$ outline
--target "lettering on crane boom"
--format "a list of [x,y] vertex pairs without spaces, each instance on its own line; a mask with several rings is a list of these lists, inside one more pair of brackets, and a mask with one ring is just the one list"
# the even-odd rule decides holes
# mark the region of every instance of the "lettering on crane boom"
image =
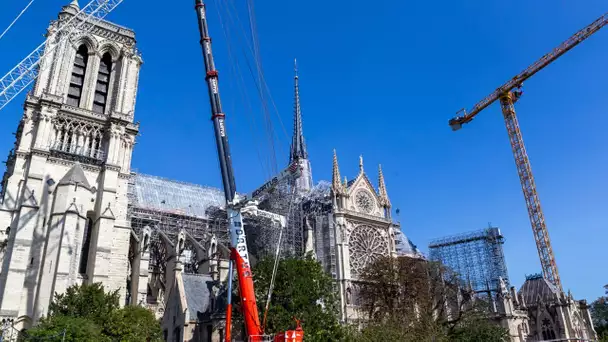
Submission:
[[240,212],[230,209],[226,209],[230,219],[230,231],[231,235],[232,245],[235,249],[243,261],[242,268],[245,269],[245,275],[248,276],[251,274],[246,241],[245,232],[243,228],[242,217]]
[[290,166],[285,169],[280,173],[269,181],[264,184],[259,188],[252,192],[250,198],[253,199],[257,197],[264,192],[272,188],[278,184],[282,180],[287,177],[297,177],[301,175],[301,169],[297,162],[293,162]]

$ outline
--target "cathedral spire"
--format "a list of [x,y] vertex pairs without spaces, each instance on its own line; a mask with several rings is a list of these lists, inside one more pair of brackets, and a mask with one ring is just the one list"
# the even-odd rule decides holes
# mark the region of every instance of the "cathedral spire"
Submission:
[[379,189],[379,196],[383,206],[390,207],[391,205],[390,200],[389,200],[387,192],[384,178],[382,170],[381,165],[379,165],[379,179],[378,183]]
[[308,159],[308,156],[304,139],[302,127],[302,122],[300,102],[299,93],[299,80],[296,61],[294,58],[294,124],[290,155],[290,163],[298,159]]

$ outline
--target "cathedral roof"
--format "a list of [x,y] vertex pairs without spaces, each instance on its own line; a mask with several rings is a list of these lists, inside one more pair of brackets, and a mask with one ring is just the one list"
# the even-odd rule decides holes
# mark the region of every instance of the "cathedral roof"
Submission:
[[204,313],[210,309],[210,303],[211,293],[207,284],[214,281],[209,275],[189,274],[183,274],[182,276],[187,305],[190,313],[195,317],[197,312]]
[[195,184],[166,179],[160,177],[142,174],[134,174],[134,205],[135,207],[187,215],[206,218],[208,209],[212,207],[218,207],[223,208],[225,203],[225,199],[223,191],[217,188],[203,186]]
[[396,249],[398,255],[414,255],[418,256],[422,254],[421,253],[415,244],[400,230],[396,230],[395,238],[396,242]]
[[525,303],[529,304],[536,303],[539,298],[544,302],[549,302],[556,299],[559,295],[559,291],[550,283],[543,277],[539,275],[539,276],[528,277],[520,289],[519,293],[524,299]]
[[90,190],[91,188],[90,184],[87,179],[81,166],[80,163],[75,163],[72,167],[64,176],[59,182],[58,185],[67,185],[76,184],[80,186]]

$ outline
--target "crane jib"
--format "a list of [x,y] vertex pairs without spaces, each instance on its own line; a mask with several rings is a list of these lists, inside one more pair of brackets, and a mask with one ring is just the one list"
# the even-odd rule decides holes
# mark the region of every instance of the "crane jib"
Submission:
[[498,88],[491,94],[486,97],[473,106],[471,110],[467,112],[462,116],[458,116],[450,120],[450,127],[457,123],[461,124],[470,122],[477,114],[500,98],[501,96],[522,85],[522,83],[577,45],[588,38],[607,24],[608,24],[608,13],[606,13],[584,28],[577,32],[550,52],[542,57],[519,74]]

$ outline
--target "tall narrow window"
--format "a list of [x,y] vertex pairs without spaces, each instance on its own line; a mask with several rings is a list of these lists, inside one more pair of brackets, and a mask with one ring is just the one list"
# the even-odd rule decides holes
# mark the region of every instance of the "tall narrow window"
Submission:
[[81,45],[77,51],[70,81],[67,100],[67,104],[73,106],[78,107],[81,103],[82,93],[88,60],[88,51],[85,45]]
[[88,257],[91,239],[92,230],[93,224],[93,220],[89,217],[86,222],[86,226],[83,238],[83,242],[81,251],[79,267],[79,274],[87,274]]
[[96,86],[93,107],[93,111],[104,114],[106,109],[107,103],[107,99],[112,61],[110,53],[105,53],[102,58],[100,65],[99,70]]

